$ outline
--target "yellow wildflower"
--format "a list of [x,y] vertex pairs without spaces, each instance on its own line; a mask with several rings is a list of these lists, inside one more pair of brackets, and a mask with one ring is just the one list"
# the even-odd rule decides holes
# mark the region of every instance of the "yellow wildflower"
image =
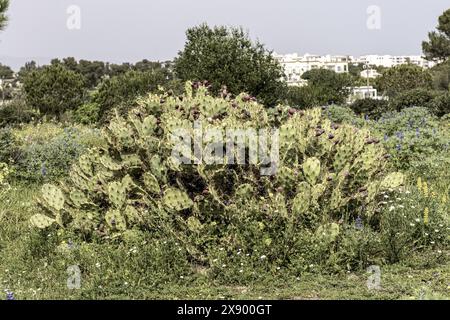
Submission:
[[420,192],[422,189],[422,180],[420,176],[417,180],[417,187]]
[[424,214],[423,221],[424,219],[424,224],[427,225],[429,224],[429,209],[427,206],[424,210]]
[[445,194],[442,196],[442,201],[441,199],[442,204],[446,204],[447,202],[447,198]]
[[424,181],[423,184],[423,193],[425,197],[428,197],[429,189],[428,190],[428,185],[426,181]]

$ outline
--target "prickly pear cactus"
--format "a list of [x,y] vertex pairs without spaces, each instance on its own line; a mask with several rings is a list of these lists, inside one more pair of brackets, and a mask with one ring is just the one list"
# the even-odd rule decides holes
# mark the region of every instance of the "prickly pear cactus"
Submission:
[[[89,150],[70,171],[68,181],[57,186],[44,185],[40,202],[46,216],[38,215],[32,218],[33,225],[43,229],[56,222],[62,227],[74,229],[87,234],[96,233],[102,236],[120,235],[131,229],[140,229],[175,236],[187,246],[190,253],[198,259],[204,259],[204,248],[211,247],[211,241],[241,244],[246,241],[235,234],[236,226],[243,225],[270,233],[261,242],[272,243],[282,234],[306,228],[312,232],[323,226],[334,240],[337,231],[334,222],[342,218],[342,213],[349,210],[348,219],[364,208],[363,215],[370,217],[377,208],[377,197],[383,189],[397,187],[404,181],[400,172],[387,175],[385,151],[367,130],[360,130],[348,125],[337,126],[324,117],[319,108],[299,112],[278,108],[268,113],[265,108],[244,94],[234,98],[230,96],[217,98],[210,95],[205,87],[194,88],[187,82],[186,92],[181,98],[165,94],[152,94],[137,101],[138,107],[129,111],[128,117],[115,116],[102,132],[108,144],[107,148]],[[213,147],[207,150],[210,157],[200,158],[191,150],[198,148],[196,136],[208,140],[213,136],[227,145],[231,138],[223,131],[227,129],[254,130],[271,129],[274,124],[279,130],[279,158],[272,176],[261,175],[263,164],[244,157],[245,164],[232,164],[218,161]],[[173,160],[172,155],[179,131],[183,132],[184,159],[191,164]],[[250,138],[244,141],[245,152],[258,142]],[[233,149],[226,157],[239,156],[239,150]],[[203,135],[209,129],[214,129],[215,135]]]

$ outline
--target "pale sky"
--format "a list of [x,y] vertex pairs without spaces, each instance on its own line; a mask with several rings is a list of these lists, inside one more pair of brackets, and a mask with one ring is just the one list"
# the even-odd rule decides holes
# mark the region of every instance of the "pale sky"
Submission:
[[[0,62],[11,65],[16,69],[26,61],[36,59],[41,63],[45,63],[52,58],[72,56],[85,59],[115,62],[132,62],[146,58],[150,60],[171,60],[185,44],[185,29],[204,22],[214,25],[220,24],[242,26],[249,31],[252,38],[257,38],[269,48],[279,53],[346,54],[358,56],[365,54],[421,54],[421,42],[427,38],[427,33],[435,28],[438,16],[450,6],[448,0],[300,0],[230,0],[226,1],[210,0],[12,0],[9,12],[10,22],[6,30],[0,33]],[[81,9],[81,30],[71,30],[67,28],[68,8],[73,4]],[[374,5],[380,8],[380,29],[368,29],[367,24],[367,8]]]

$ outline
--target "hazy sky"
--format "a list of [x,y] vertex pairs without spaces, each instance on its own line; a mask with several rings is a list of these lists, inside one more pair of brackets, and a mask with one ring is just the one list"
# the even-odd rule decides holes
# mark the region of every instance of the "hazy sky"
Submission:
[[[450,8],[449,0],[282,0],[230,0],[226,1],[208,0],[29,0],[11,0],[10,22],[6,30],[0,34],[0,62],[12,65],[16,68],[26,59],[35,58],[42,62],[54,57],[73,56],[77,58],[94,59],[115,62],[134,61],[146,58],[152,60],[172,59],[183,46],[187,28],[203,22],[211,24],[241,25],[250,32],[251,37],[260,39],[269,48],[281,53],[297,52],[302,53],[363,55],[371,53],[382,54],[421,54],[421,41],[427,37],[427,33],[435,28],[438,16],[446,9]],[[77,5],[81,10],[81,30],[71,30],[67,28],[68,13],[67,8],[71,5]],[[369,17],[366,9],[373,4],[380,8],[380,29],[369,29],[366,24]]]

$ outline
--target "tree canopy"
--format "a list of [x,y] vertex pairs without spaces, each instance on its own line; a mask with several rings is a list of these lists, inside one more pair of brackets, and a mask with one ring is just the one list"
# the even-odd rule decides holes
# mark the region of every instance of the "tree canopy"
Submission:
[[8,21],[8,17],[6,14],[7,9],[8,11],[9,5],[9,0],[0,0],[0,31],[5,29],[4,28],[6,27]]
[[438,22],[437,31],[433,31],[429,33],[429,40],[422,43],[422,47],[426,58],[430,60],[447,60],[450,56],[450,9],[448,9],[439,17]]
[[253,42],[242,28],[230,28],[222,26],[209,27],[206,23],[196,27],[186,30],[187,41],[184,48],[179,54],[174,63],[174,68],[177,75],[182,81],[202,81],[206,80],[211,84],[213,92],[218,92],[225,85],[229,93],[236,94],[246,92],[254,96],[267,106],[272,106],[276,104],[283,93],[285,87],[282,80],[284,73],[280,64],[260,42]]
[[29,105],[39,110],[43,114],[54,115],[60,117],[65,111],[75,109],[82,104],[85,90],[84,78],[79,74],[68,69],[61,65],[56,64],[36,69],[25,75],[23,88],[26,94],[26,98]]
[[386,94],[390,97],[394,97],[406,91],[419,88],[428,89],[432,89],[432,78],[430,72],[418,66],[410,64],[404,64],[386,70],[381,77],[377,79],[377,86],[380,91]]

